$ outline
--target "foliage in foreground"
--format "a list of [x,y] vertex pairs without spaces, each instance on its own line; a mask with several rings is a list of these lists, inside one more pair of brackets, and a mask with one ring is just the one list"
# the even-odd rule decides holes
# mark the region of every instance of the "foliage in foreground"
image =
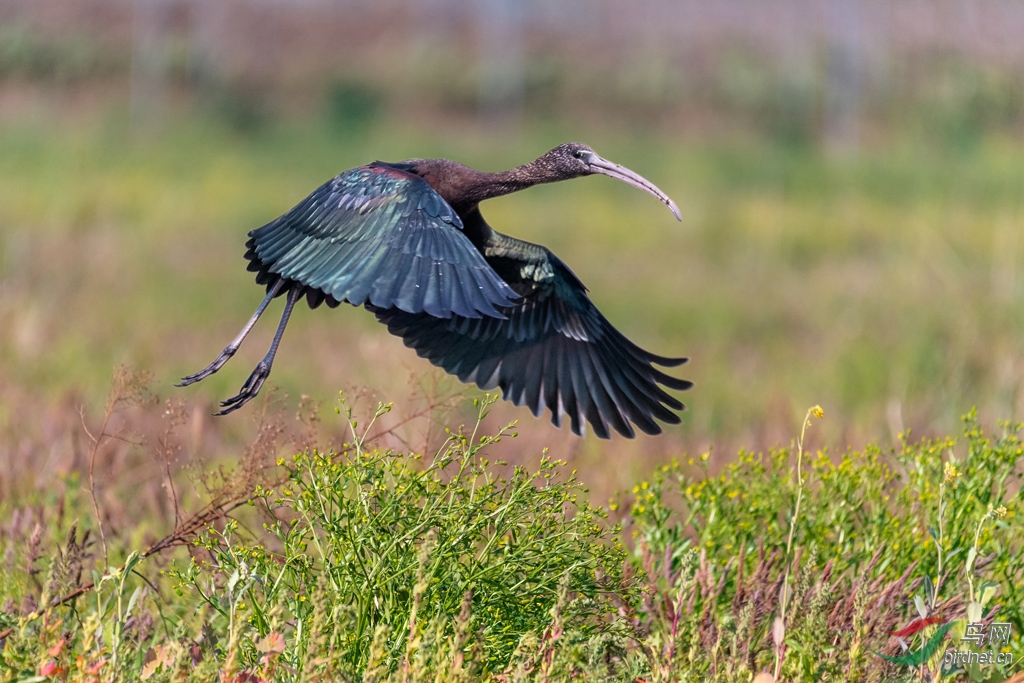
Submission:
[[584,491],[572,475],[561,481],[561,463],[544,457],[534,474],[518,467],[501,477],[480,454],[487,445],[503,437],[504,429],[496,438],[454,433],[432,459],[362,449],[359,438],[344,454],[299,453],[287,464],[288,481],[274,492],[259,488],[252,503],[263,510],[268,536],[254,545],[234,539],[237,524],[230,521],[223,531],[206,533],[196,541],[208,559],[193,558],[187,570],[173,572],[181,589],[191,588],[228,627],[228,640],[240,647],[242,667],[254,667],[259,661],[258,641],[275,632],[288,632],[296,641],[282,661],[299,673],[312,666],[354,677],[369,665],[391,667],[405,656],[410,635],[431,639],[432,648],[460,631],[463,643],[471,632],[485,669],[503,670],[525,635],[541,633],[549,624],[561,585],[575,597],[561,606],[562,617],[574,625],[573,637],[587,640],[611,629],[615,622],[600,617],[614,613],[612,598],[631,600],[635,591],[623,576],[625,550],[613,537],[617,530],[598,523],[604,514],[577,499]]
[[[1001,681],[1024,661],[1023,561],[1018,426],[1007,425],[997,439],[986,437],[969,415],[963,440],[907,442],[897,453],[848,452],[836,461],[797,446],[756,455],[744,453],[720,475],[712,476],[706,456],[663,466],[619,503],[635,549],[628,555],[605,511],[584,501],[585,490],[558,462],[543,458],[534,472],[484,460],[486,446],[511,432],[491,437],[455,432],[432,458],[375,450],[365,445],[349,412],[354,442],[335,455],[311,450],[280,461],[285,476],[246,495],[250,504],[208,526],[167,566],[159,553],[130,551],[132,542],[109,543],[123,563],[106,567],[98,544],[78,534],[77,515],[86,527],[90,509],[79,497],[3,512],[4,568],[0,582],[0,675],[4,680],[147,681],[498,680],[749,681],[759,671],[779,680],[980,680]],[[961,638],[969,622],[1009,622],[1011,665],[941,667],[946,649],[967,649]]]
[[[648,635],[666,648],[689,643],[687,654],[664,665],[687,671],[689,679],[749,680],[756,671],[769,671],[783,680],[918,680],[943,675],[958,680],[1003,680],[1008,671],[1020,669],[1024,655],[1023,535],[1021,531],[1021,425],[1005,425],[999,439],[985,437],[973,413],[965,417],[964,440],[904,441],[901,450],[885,456],[876,448],[848,452],[836,461],[821,452],[808,457],[800,447],[761,454],[743,453],[718,476],[709,475],[707,453],[699,458],[702,476],[687,477],[678,461],[660,468],[650,480],[636,485],[630,511],[645,567],[665,605],[677,596],[687,601],[686,613]],[[942,667],[946,650],[969,651],[963,637],[969,623],[1008,622],[1013,635],[1005,648],[1013,666]],[[947,640],[934,650],[925,646],[946,622],[952,622]],[[795,454],[801,476],[791,467]]]

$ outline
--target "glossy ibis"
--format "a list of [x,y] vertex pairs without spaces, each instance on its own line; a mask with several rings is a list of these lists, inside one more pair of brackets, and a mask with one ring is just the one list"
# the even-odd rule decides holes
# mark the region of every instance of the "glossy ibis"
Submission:
[[569,143],[558,146],[534,161],[505,172],[485,173],[445,159],[416,159],[395,163],[376,162],[338,174],[284,215],[249,234],[246,256],[259,284],[267,285],[267,295],[241,332],[206,369],[183,378],[180,386],[190,385],[218,371],[231,357],[274,297],[287,295],[285,307],[270,349],[235,396],[221,403],[220,416],[237,409],[257,395],[266,380],[292,309],[304,294],[311,309],[325,302],[333,308],[342,302],[365,307],[418,354],[462,380],[486,389],[500,387],[506,400],[529,407],[537,417],[547,407],[556,426],[568,415],[573,433],[582,434],[586,420],[600,438],[609,438],[609,428],[633,438],[633,425],[650,435],[662,432],[656,420],[677,424],[683,404],[663,389],[687,390],[692,382],[669,376],[653,366],[677,366],[687,359],[655,356],[626,339],[595,307],[578,277],[549,249],[499,233],[487,225],[478,208],[482,201],[541,184],[601,173],[654,194],[681,220],[678,209],[668,196],[638,174],[602,158],[586,145]]

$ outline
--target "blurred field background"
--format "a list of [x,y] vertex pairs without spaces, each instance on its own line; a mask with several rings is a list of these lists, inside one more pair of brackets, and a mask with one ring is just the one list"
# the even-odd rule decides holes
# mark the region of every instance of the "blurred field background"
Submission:
[[[280,215],[333,174],[368,161],[440,156],[496,171],[529,161],[560,142],[578,140],[649,178],[675,199],[684,215],[681,225],[650,196],[599,177],[542,187],[488,203],[484,212],[495,228],[548,246],[572,266],[612,323],[655,353],[690,356],[680,375],[694,381],[682,423],[659,438],[581,440],[505,403],[488,418],[494,426],[519,418],[520,435],[502,455],[527,462],[549,445],[603,498],[670,457],[712,449],[718,467],[737,451],[790,443],[808,406],[821,403],[827,415],[811,444],[838,452],[875,441],[886,447],[908,428],[919,436],[958,432],[960,415],[976,405],[983,425],[1020,417],[1024,395],[1024,289],[1018,275],[1024,256],[1024,6],[1017,2],[837,0],[598,1],[432,0],[424,2],[374,1],[0,0],[0,497],[12,501],[86,467],[92,447],[82,425],[97,429],[115,368],[122,363],[151,374],[152,403],[123,420],[131,433],[158,443],[165,412],[184,425],[174,443],[174,466],[233,460],[255,437],[265,411],[310,419],[317,404],[328,414],[339,389],[396,401],[396,422],[458,389],[360,309],[297,311],[262,397],[231,417],[209,418],[218,400],[233,396],[269,343],[281,305],[274,306],[234,359],[216,376],[185,390],[171,383],[206,365],[239,330],[262,297],[242,259],[246,232]],[[160,469],[134,436],[103,449],[96,470],[110,517],[159,504]],[[389,435],[422,449],[436,441],[427,412]],[[341,441],[342,426],[325,415],[320,433]]]

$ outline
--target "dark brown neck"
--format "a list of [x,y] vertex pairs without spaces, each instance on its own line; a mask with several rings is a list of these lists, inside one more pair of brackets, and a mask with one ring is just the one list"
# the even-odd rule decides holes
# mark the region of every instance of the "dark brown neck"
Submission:
[[454,162],[443,160],[431,160],[427,166],[416,169],[439,194],[458,211],[474,206],[485,200],[506,195],[549,180],[538,173],[534,162],[506,171],[493,173],[479,171]]
[[529,164],[506,171],[493,173],[478,171],[470,169],[471,173],[463,176],[459,194],[462,196],[454,198],[458,204],[476,204],[485,200],[510,194],[533,186],[544,181],[537,178]]

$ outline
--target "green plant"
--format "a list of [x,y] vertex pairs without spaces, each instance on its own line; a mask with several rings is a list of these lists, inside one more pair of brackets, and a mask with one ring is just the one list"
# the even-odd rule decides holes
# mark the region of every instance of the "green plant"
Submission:
[[[582,637],[596,636],[612,628],[613,597],[628,598],[634,589],[623,574],[624,548],[613,539],[616,531],[600,522],[605,513],[580,500],[585,491],[572,474],[563,479],[563,463],[544,457],[535,473],[518,466],[502,477],[482,455],[484,447],[514,435],[508,426],[493,437],[455,431],[430,459],[367,448],[363,442],[373,423],[361,428],[343,403],[353,440],[341,454],[302,453],[279,463],[288,470],[287,480],[274,491],[258,488],[251,503],[264,513],[266,537],[254,544],[240,541],[236,522],[205,533],[195,543],[205,551],[176,573],[179,591],[192,590],[209,606],[218,630],[227,630],[229,652],[239,651],[239,666],[254,667],[260,659],[256,644],[273,632],[283,633],[287,646],[279,660],[302,673],[319,660],[324,671],[351,674],[371,668],[394,669],[407,655],[411,642],[437,630],[437,644],[452,636],[458,628],[470,628],[485,671],[504,670],[523,637],[542,634],[558,601],[560,579],[573,597],[560,608],[559,617]],[[481,420],[495,397],[477,402]],[[470,614],[468,624],[460,624],[453,615]],[[380,405],[374,419],[391,410],[389,405]]]
[[[933,677],[960,674],[973,681],[987,680],[993,673],[975,663],[947,659],[947,652],[971,654],[967,629],[986,629],[997,621],[1020,629],[1020,602],[1012,598],[1018,591],[1019,580],[999,581],[1001,577],[1018,575],[1022,568],[1017,547],[1006,543],[988,527],[991,519],[996,530],[1009,528],[1004,520],[1012,515],[1014,497],[1007,482],[1016,472],[1015,465],[1022,451],[1019,439],[1020,425],[1004,423],[1002,436],[993,442],[983,435],[974,411],[964,417],[967,457],[956,457],[953,440],[925,441],[916,448],[904,445],[899,459],[907,470],[919,506],[935,501],[935,525],[925,525],[935,549],[934,564],[924,562],[923,595],[915,595],[916,619],[896,633],[904,654],[885,659],[917,670],[923,678],[930,671]],[[957,595],[955,575],[962,574],[966,591]],[[953,595],[943,606],[938,603],[942,593]],[[997,594],[1007,599],[1003,605],[992,605]],[[952,638],[952,647],[942,648],[947,632]],[[985,548],[994,548],[993,554],[978,557]],[[996,671],[1005,672],[1005,662],[997,662]],[[983,571],[988,580],[975,583]],[[925,521],[931,521],[925,507]],[[904,500],[911,500],[905,489]]]
[[[782,583],[782,589],[779,596],[779,614],[773,626],[773,637],[776,647],[776,660],[774,672],[774,678],[778,678],[783,659],[787,608],[793,596],[789,581],[789,574],[793,537],[800,514],[800,507],[804,491],[803,460],[804,450],[803,445],[807,427],[810,425],[812,416],[821,419],[824,415],[823,410],[820,406],[816,405],[808,410],[802,423],[800,435],[797,440],[797,457],[796,466],[797,492],[792,515],[789,521],[789,529],[784,557],[784,564],[786,568]],[[802,592],[806,594],[806,585]],[[807,569],[814,569],[813,565]]]
[[[719,476],[710,475],[708,454],[687,462],[701,471],[694,477],[677,460],[658,469],[652,478],[635,486],[630,510],[637,544],[635,559],[651,577],[639,618],[647,632],[649,674],[653,680],[747,680],[756,672],[769,670],[777,680],[856,680],[919,675],[939,676],[945,651],[940,644],[962,637],[968,622],[1008,622],[1013,633],[1021,633],[1019,586],[1024,575],[1019,527],[1020,492],[1009,483],[1019,475],[1019,425],[1004,425],[1000,439],[986,439],[973,413],[965,417],[964,442],[949,439],[908,442],[887,458],[876,448],[846,453],[836,461],[821,452],[810,458],[810,472],[801,474],[802,438],[796,443],[797,469],[788,469],[790,450],[781,449],[758,455],[744,453]],[[1012,670],[1003,665],[958,669],[973,680],[998,680]],[[964,577],[964,592],[949,589],[951,572]],[[1006,650],[1019,663],[1024,647],[1018,638]],[[780,601],[789,608],[772,620]]]
[[[357,423],[345,402],[338,407],[351,436],[338,454],[307,449],[270,469],[258,468],[253,455],[224,476],[220,494],[145,551],[119,523],[107,527],[108,566],[92,525],[79,534],[77,520],[96,509],[88,488],[72,477],[66,496],[44,498],[31,507],[5,509],[0,535],[6,571],[0,575],[0,680],[289,682],[333,679],[376,681],[696,681],[749,682],[754,675],[784,681],[913,680],[1001,681],[1024,661],[1018,588],[1024,580],[1021,556],[1018,425],[1006,424],[992,439],[967,415],[963,439],[909,441],[887,455],[875,447],[834,457],[804,451],[802,437],[791,449],[746,453],[712,476],[710,454],[664,465],[634,487],[624,522],[633,534],[634,552],[628,555],[617,527],[583,499],[586,491],[563,464],[544,455],[534,470],[485,460],[485,451],[515,433],[506,427],[491,437],[456,429],[430,457],[372,448],[366,436],[382,429],[390,405],[379,405],[367,425]],[[1002,650],[1018,664],[943,663],[971,623],[984,624],[1007,622],[1012,636]],[[270,422],[250,451],[266,454],[281,426]],[[477,428],[495,399],[477,401]]]

